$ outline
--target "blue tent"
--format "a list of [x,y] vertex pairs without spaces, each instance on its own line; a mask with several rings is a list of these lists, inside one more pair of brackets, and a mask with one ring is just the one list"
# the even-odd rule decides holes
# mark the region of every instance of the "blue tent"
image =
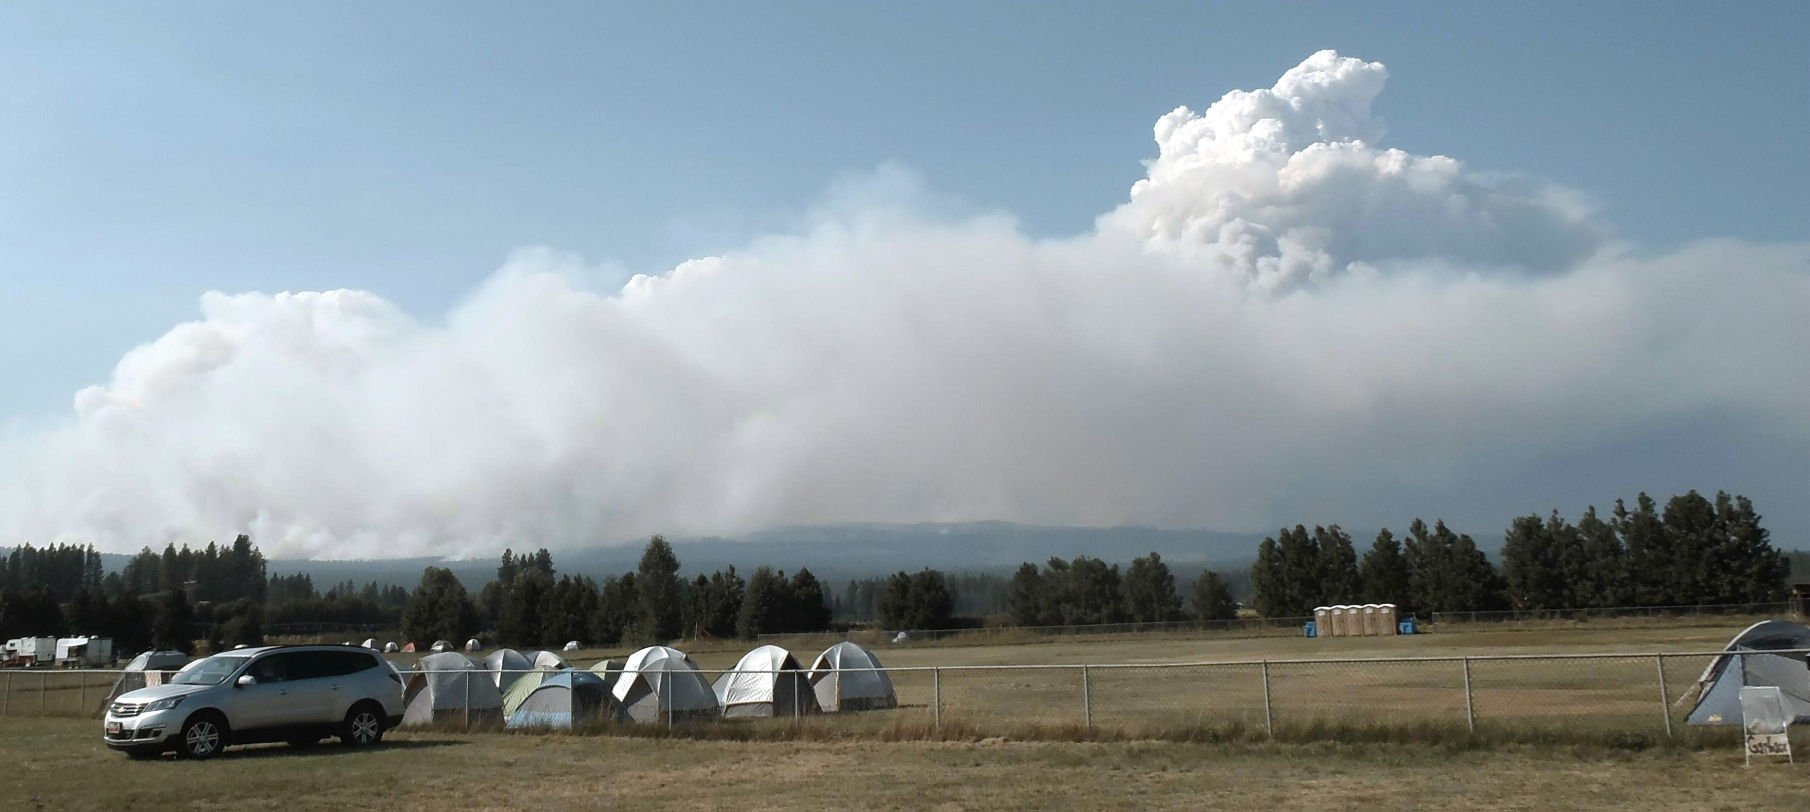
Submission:
[[603,677],[589,671],[569,669],[550,674],[529,694],[506,720],[506,728],[521,728],[570,729],[576,725],[599,719],[615,721],[624,720],[621,707],[610,693]]

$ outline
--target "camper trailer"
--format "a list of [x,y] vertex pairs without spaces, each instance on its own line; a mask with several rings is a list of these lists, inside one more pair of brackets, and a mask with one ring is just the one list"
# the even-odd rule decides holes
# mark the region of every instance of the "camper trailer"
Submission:
[[101,637],[79,636],[57,639],[55,647],[55,665],[59,667],[72,668],[90,668],[111,665],[113,658],[111,638]]
[[5,654],[4,665],[10,667],[29,667],[41,665],[49,665],[55,657],[57,640],[53,637],[25,637],[7,641],[5,645]]

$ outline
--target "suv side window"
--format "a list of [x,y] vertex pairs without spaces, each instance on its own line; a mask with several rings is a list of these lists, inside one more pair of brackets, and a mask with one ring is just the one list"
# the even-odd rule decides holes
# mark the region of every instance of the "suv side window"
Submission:
[[296,654],[279,652],[262,657],[252,664],[247,672],[261,684],[290,681],[303,677],[298,674]]
[[375,659],[369,655],[353,652],[321,652],[314,655],[320,659],[323,676],[339,676],[353,674],[375,666]]

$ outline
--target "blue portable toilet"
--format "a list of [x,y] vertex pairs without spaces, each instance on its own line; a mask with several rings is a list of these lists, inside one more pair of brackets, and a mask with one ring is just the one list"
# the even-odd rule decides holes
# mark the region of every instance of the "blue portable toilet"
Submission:
[[1317,637],[1317,623],[1313,621],[1308,621],[1303,626],[1303,635],[1308,638],[1313,638]]
[[1398,633],[1402,635],[1410,635],[1417,634],[1417,622],[1415,618],[1411,617],[1398,622]]

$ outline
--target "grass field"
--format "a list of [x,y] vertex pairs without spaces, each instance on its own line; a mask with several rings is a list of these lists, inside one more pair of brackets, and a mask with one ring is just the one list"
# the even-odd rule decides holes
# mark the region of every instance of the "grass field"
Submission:
[[[1454,730],[1468,735],[1467,696],[1479,730],[1505,740],[1599,739],[1610,734],[1663,738],[1667,716],[1681,724],[1684,698],[1708,659],[1696,655],[1654,659],[1652,653],[1718,651],[1749,618],[1687,618],[1604,625],[1573,624],[1522,628],[1482,623],[1417,636],[1361,638],[1239,637],[1209,632],[1003,638],[902,643],[869,641],[888,667],[910,669],[891,674],[901,705],[894,711],[811,720],[831,733],[891,739],[930,737],[940,720],[942,737],[1233,739],[1262,738],[1272,729],[1283,738],[1445,738]],[[37,671],[0,673],[0,714],[11,716],[97,714],[111,677]],[[707,673],[730,667],[750,645],[739,641],[693,641],[683,645]],[[736,722],[695,731],[704,736],[775,738],[788,735],[790,724]],[[839,638],[820,636],[778,640],[807,664],[818,650]],[[1428,658],[1568,655],[1588,652],[1626,655],[1607,659],[1479,659],[1466,663]],[[622,648],[576,652],[568,658],[580,666],[630,653]],[[1088,668],[1005,669],[997,665],[1080,666]],[[1662,663],[1666,676],[1663,706],[1658,678]],[[1391,662],[1349,662],[1390,657]]]
[[[375,803],[394,808],[473,809],[517,806],[700,808],[1096,808],[1109,805],[1158,809],[1247,804],[1279,809],[1549,809],[1635,806],[1662,809],[1797,809],[1810,782],[1799,768],[1774,763],[1744,770],[1733,733],[1682,728],[1664,738],[1655,653],[1718,651],[1749,619],[1711,618],[1617,625],[1526,628],[1480,625],[1413,637],[1328,639],[1178,633],[873,644],[887,666],[944,669],[895,673],[899,710],[791,720],[736,720],[663,729],[605,727],[579,735],[397,730],[383,749],[371,752],[267,746],[235,749],[212,763],[130,762],[100,745],[96,720],[77,718],[83,699],[96,710],[109,678],[91,674],[85,691],[70,673],[10,672],[0,675],[0,759],[6,760],[4,808],[75,809],[250,808],[323,809]],[[1348,659],[1573,654],[1582,652],[1627,654],[1608,660],[1474,660],[1470,674],[1478,728],[1465,725],[1464,673],[1454,661],[1353,663]],[[749,645],[725,640],[684,645],[707,671],[731,666]],[[1689,689],[1706,657],[1667,658],[1668,704]],[[1087,728],[1079,670],[967,670],[959,666],[1084,664],[1094,727]],[[1275,735],[1264,732],[1262,661],[1301,661],[1270,666]],[[832,637],[779,640],[807,663]],[[581,666],[628,651],[583,651],[569,658]],[[940,688],[942,728],[931,725]]]
[[398,734],[376,751],[352,752],[333,747],[297,751],[280,745],[238,748],[211,762],[131,762],[102,748],[94,722],[70,719],[12,719],[0,741],[5,808],[58,810],[265,809],[297,810],[359,808],[458,810],[512,807],[678,809],[965,809],[1198,808],[1333,809],[1800,809],[1810,784],[1804,767],[1774,763],[1744,769],[1737,748],[1627,751],[1592,747],[1509,746],[1475,749],[1394,744],[1260,744],[1011,742],[742,741],[537,735]]

